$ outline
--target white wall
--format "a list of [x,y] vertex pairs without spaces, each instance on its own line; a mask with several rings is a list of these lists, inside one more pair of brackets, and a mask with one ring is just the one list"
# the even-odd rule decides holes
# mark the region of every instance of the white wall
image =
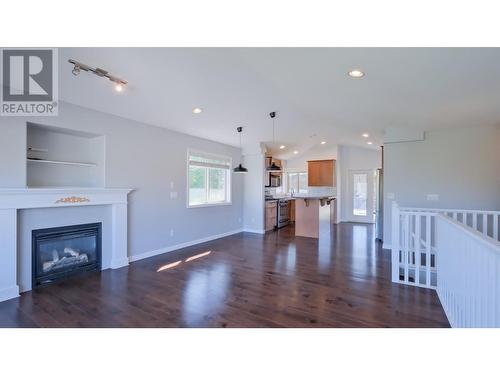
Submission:
[[264,153],[260,152],[257,153],[244,155],[243,164],[248,169],[248,173],[244,174],[244,223],[243,227],[247,231],[259,233],[264,233],[264,190],[265,162]]
[[[129,255],[136,256],[143,253],[207,237],[240,230],[243,224],[243,175],[232,174],[232,205],[216,207],[193,208],[187,209],[186,204],[187,192],[186,149],[191,148],[231,156],[235,161],[240,159],[240,150],[233,147],[107,114],[91,110],[71,104],[60,102],[58,117],[0,117],[0,187],[26,187],[26,121],[104,135],[106,139],[106,148],[105,177],[106,187],[128,187],[137,189],[129,195]],[[170,199],[170,191],[178,192],[178,198]],[[170,236],[170,229],[174,230],[174,235]]]
[[352,146],[340,145],[338,149],[338,156],[336,165],[337,171],[337,194],[339,198],[337,203],[338,205],[337,210],[338,216],[340,221],[348,221],[348,197],[347,193],[348,181],[348,170],[374,170],[381,167],[381,151]]
[[25,123],[13,118],[7,117],[0,117],[0,187],[24,187],[26,180],[26,149],[27,127]]
[[[400,206],[439,208],[451,208],[500,210],[500,125],[497,125],[425,132],[425,141],[386,144],[384,148],[384,247],[390,247],[391,231],[391,211],[392,199],[388,199],[390,194],[394,194],[394,198]],[[427,201],[427,194],[438,194],[439,201]]]

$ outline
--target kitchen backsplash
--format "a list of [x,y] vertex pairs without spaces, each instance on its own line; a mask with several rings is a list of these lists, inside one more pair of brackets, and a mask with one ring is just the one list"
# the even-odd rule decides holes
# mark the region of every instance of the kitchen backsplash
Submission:
[[268,196],[275,196],[276,194],[276,188],[271,188],[267,187],[269,188],[265,188],[265,195]]

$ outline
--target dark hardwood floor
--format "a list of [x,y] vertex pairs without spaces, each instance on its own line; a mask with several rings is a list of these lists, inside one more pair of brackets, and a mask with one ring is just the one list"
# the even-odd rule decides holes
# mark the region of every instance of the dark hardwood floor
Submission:
[[449,327],[448,323],[435,291],[390,283],[390,251],[381,249],[380,243],[374,241],[372,225],[344,223],[335,227],[331,239],[322,241],[294,236],[292,226],[264,235],[243,233],[136,262],[125,268],[75,277],[25,293],[19,298],[0,303],[0,327]]

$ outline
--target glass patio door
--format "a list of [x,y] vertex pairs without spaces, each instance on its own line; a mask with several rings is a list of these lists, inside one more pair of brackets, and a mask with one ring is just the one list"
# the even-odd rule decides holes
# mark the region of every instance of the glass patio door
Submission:
[[374,171],[366,170],[349,170],[348,191],[348,221],[359,222],[374,223],[374,196],[375,192],[374,183]]

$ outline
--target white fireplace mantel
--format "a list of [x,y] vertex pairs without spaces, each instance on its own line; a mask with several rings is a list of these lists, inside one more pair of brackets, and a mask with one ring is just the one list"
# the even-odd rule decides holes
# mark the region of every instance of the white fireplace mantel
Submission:
[[111,235],[111,268],[115,269],[128,265],[127,242],[127,212],[128,194],[134,189],[98,188],[25,188],[23,189],[0,189],[0,301],[5,300],[19,296],[19,288],[17,280],[17,251],[18,247],[17,224],[18,210],[38,208],[110,205],[112,214]]

